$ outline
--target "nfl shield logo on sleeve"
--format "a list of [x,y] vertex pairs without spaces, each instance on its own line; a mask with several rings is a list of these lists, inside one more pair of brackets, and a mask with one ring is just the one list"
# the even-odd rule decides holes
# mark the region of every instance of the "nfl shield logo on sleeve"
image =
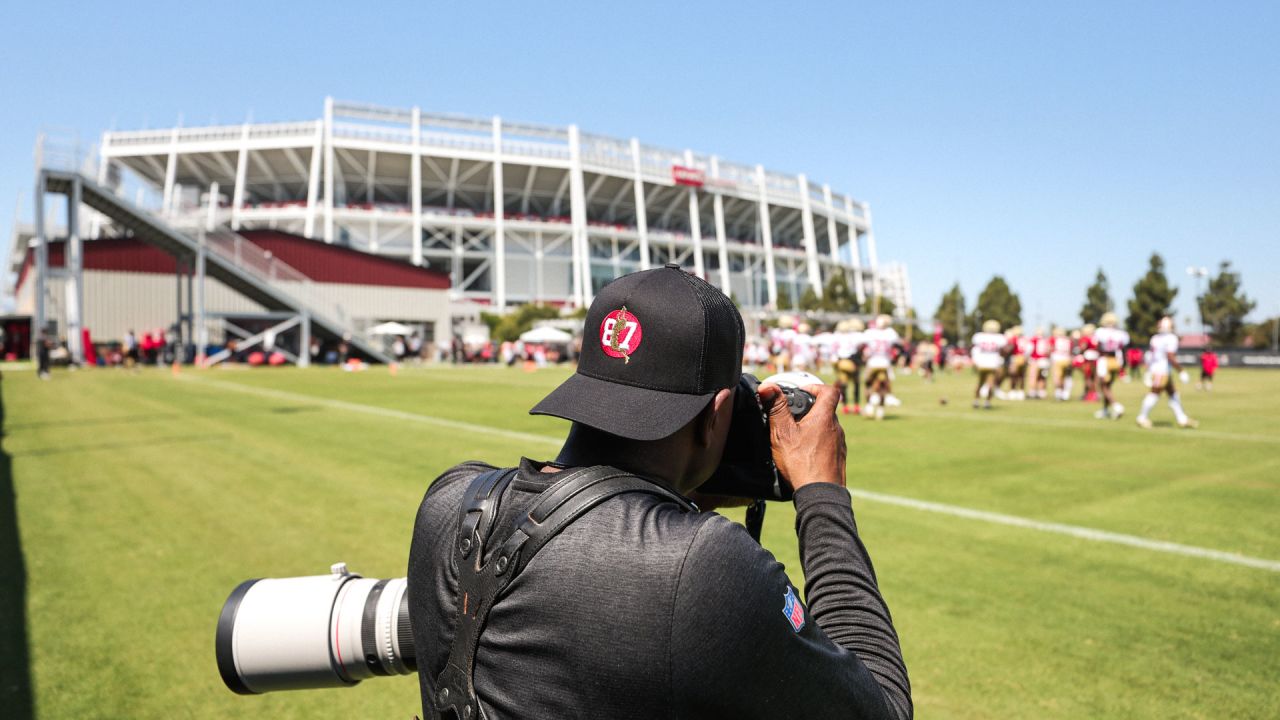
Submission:
[[795,593],[794,589],[788,586],[784,595],[784,606],[782,611],[795,632],[799,632],[805,624],[804,608]]

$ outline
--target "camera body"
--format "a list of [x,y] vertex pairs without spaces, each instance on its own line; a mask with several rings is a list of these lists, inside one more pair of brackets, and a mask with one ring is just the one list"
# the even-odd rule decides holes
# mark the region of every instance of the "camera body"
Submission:
[[820,378],[805,372],[789,372],[771,376],[762,382],[750,374],[743,372],[735,395],[732,419],[722,461],[712,477],[697,490],[701,493],[764,500],[789,501],[793,495],[773,463],[768,413],[759,399],[759,386],[766,383],[778,385],[787,401],[788,408],[798,421],[813,407],[815,398],[801,387],[824,384]]

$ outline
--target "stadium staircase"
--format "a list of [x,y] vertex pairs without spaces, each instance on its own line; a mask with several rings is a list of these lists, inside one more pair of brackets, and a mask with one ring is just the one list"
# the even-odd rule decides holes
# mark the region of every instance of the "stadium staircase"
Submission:
[[[325,299],[302,273],[280,261],[265,250],[239,235],[226,230],[218,230],[205,235],[206,274],[270,311],[286,312],[309,316],[313,336],[332,341],[345,339],[356,352],[375,362],[389,363],[392,359],[355,332],[348,324],[341,307]],[[46,191],[71,196],[73,185],[78,181],[81,187],[81,202],[111,219],[118,226],[130,231],[134,237],[160,249],[193,268],[199,251],[199,242],[150,213],[117,196],[83,174],[68,170],[44,169]]]

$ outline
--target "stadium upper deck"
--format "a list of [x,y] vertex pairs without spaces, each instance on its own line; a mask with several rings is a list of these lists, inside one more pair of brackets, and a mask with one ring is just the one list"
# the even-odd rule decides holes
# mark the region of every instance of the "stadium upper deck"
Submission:
[[[178,222],[227,221],[233,227],[272,227],[449,271],[455,296],[503,306],[526,301],[585,304],[604,283],[622,273],[677,261],[733,294],[746,308],[776,306],[781,292],[795,304],[807,286],[819,293],[832,272],[843,271],[859,299],[882,289],[868,205],[797,175],[787,175],[688,151],[675,151],[565,128],[338,102],[329,98],[322,118],[315,121],[111,132],[102,137],[99,181],[117,187],[125,168],[157,192],[160,212]],[[886,281],[884,290],[905,285]],[[904,298],[890,298],[905,309]]]

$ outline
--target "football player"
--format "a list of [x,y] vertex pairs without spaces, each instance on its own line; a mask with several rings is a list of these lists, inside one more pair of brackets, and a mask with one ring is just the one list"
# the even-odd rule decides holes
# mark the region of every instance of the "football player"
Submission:
[[1055,399],[1059,401],[1068,400],[1071,392],[1072,374],[1073,342],[1064,328],[1056,326],[1053,328],[1049,354]]
[[1178,426],[1184,428],[1194,428],[1199,424],[1187,416],[1181,405],[1179,394],[1173,380],[1172,371],[1178,371],[1180,380],[1185,384],[1189,381],[1188,373],[1182,369],[1176,358],[1179,342],[1173,331],[1173,323],[1171,318],[1166,316],[1159,321],[1157,334],[1151,338],[1148,365],[1148,371],[1151,380],[1150,389],[1143,401],[1140,413],[1136,419],[1138,425],[1148,429],[1153,427],[1148,415],[1156,404],[1162,392],[1167,394],[1170,407],[1174,413]]
[[891,396],[891,369],[895,347],[900,343],[898,334],[891,326],[891,318],[887,315],[881,315],[876,318],[874,327],[865,331],[863,336],[866,352],[868,403],[872,411],[865,414],[868,419],[883,420],[885,406]]
[[973,403],[975,409],[981,406],[989,410],[992,406],[991,398],[995,391],[999,373],[1004,363],[1008,345],[1007,339],[1000,331],[999,321],[993,319],[983,322],[982,331],[972,336],[971,347],[972,361],[978,375],[978,382]]
[[1119,419],[1126,410],[1123,405],[1115,401],[1112,386],[1122,367],[1125,347],[1130,343],[1130,335],[1118,326],[1118,318],[1112,311],[1104,314],[1094,335],[1099,355],[1096,366],[1096,380],[1098,393],[1101,397],[1102,407],[1094,416],[1101,419],[1109,418]]
[[[854,318],[841,322],[837,327],[835,344],[837,379],[837,387],[841,389],[842,403],[842,413],[847,414],[859,414],[861,410],[861,374],[865,324],[859,319]],[[854,402],[851,407],[849,401],[849,392],[852,388]]]

